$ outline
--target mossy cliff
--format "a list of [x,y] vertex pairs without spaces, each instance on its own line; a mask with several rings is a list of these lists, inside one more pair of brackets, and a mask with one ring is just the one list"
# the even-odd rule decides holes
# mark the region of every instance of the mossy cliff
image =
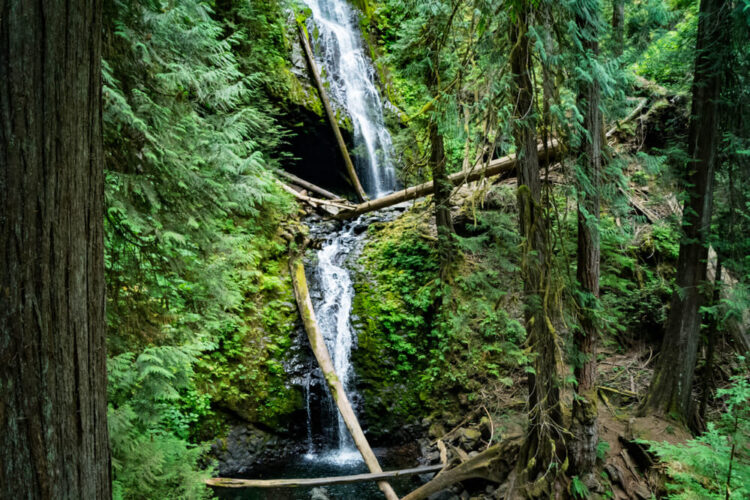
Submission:
[[375,440],[399,440],[404,436],[398,430],[436,419],[447,423],[456,422],[462,415],[478,406],[490,404],[490,387],[511,385],[526,357],[521,348],[524,337],[523,329],[517,319],[520,313],[517,306],[518,277],[515,262],[514,219],[501,208],[481,212],[470,234],[457,238],[462,248],[462,256],[449,286],[438,282],[437,275],[436,241],[429,203],[421,202],[393,221],[371,224],[368,233],[368,241],[361,254],[355,280],[356,295],[352,315],[358,334],[358,346],[352,355],[358,378],[358,388],[363,398],[363,423]]

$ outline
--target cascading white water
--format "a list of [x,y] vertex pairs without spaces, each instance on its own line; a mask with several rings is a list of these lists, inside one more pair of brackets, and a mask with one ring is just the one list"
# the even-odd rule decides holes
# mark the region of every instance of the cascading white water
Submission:
[[396,186],[392,141],[384,122],[383,105],[376,86],[374,69],[366,55],[364,45],[357,27],[357,12],[344,0],[303,0],[312,12],[310,32],[318,35],[314,41],[317,63],[324,68],[332,100],[351,117],[354,130],[355,151],[359,159],[358,164],[360,179],[367,194],[372,197],[378,197],[394,190]]
[[[356,239],[352,226],[329,239],[318,252],[317,274],[322,297],[314,306],[318,323],[331,356],[336,374],[351,400],[349,385],[352,373],[351,356],[354,334],[350,319],[350,315],[354,291],[349,271],[344,266],[344,262]],[[339,412],[334,410],[338,419],[337,426],[338,448],[330,458],[335,461],[345,461],[360,458],[354,446],[348,430]]]

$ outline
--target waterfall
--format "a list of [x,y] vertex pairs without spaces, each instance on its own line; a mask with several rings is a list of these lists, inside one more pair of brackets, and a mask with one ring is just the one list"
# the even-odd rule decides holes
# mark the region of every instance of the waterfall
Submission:
[[[317,253],[318,262],[316,270],[317,284],[321,293],[321,298],[315,300],[313,304],[318,322],[332,360],[336,374],[351,400],[350,382],[352,377],[351,352],[354,340],[354,333],[350,319],[354,290],[350,274],[343,263],[357,240],[353,224],[329,238]],[[354,445],[348,430],[338,410],[333,407],[331,413],[336,415],[338,421],[336,425],[337,448],[330,458],[335,461],[345,461],[359,458],[359,454]],[[333,406],[333,400],[329,402]]]
[[[391,137],[385,125],[382,102],[375,83],[375,71],[366,54],[365,46],[358,30],[358,13],[344,0],[303,0],[312,12],[309,27],[309,32],[317,34],[313,42],[317,64],[323,69],[332,103],[351,118],[354,131],[354,151],[359,176],[365,190],[372,197],[379,197],[392,191],[397,187]],[[360,237],[355,228],[366,225],[363,218],[351,222],[339,231],[329,235],[317,255],[316,280],[315,286],[317,293],[313,298],[313,305],[319,325],[330,353],[336,374],[351,400],[353,395],[350,385],[353,374],[351,363],[351,351],[355,338],[350,316],[354,293],[352,279],[345,263]],[[336,449],[320,458],[339,463],[361,460],[345,424],[331,398],[328,410],[332,425],[335,414]],[[308,430],[311,429],[310,394],[310,380],[307,379],[305,393],[307,408]],[[308,434],[308,458],[315,457],[312,435]]]
[[396,186],[392,141],[384,120],[382,102],[375,84],[375,71],[365,52],[365,46],[358,30],[358,14],[345,0],[303,0],[312,12],[310,32],[319,34],[313,41],[318,65],[324,69],[331,97],[335,104],[351,117],[353,127],[358,174],[365,190],[370,197],[378,197],[394,190]]

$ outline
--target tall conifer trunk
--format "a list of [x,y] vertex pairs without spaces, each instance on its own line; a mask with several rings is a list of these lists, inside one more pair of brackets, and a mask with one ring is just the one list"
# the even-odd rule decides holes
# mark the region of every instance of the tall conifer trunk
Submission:
[[[536,117],[533,103],[534,89],[531,75],[532,67],[530,40],[528,36],[528,24],[531,5],[520,1],[511,37],[511,66],[513,81],[511,100],[516,103],[514,126],[514,138],[518,155],[517,172],[519,223],[523,246],[521,268],[524,284],[524,315],[528,341],[534,355],[533,370],[528,374],[529,396],[529,426],[525,442],[520,453],[518,467],[521,482],[534,483],[555,459],[557,434],[555,430],[562,426],[557,368],[558,354],[554,328],[548,315],[549,281],[547,247],[547,223],[541,202],[541,181],[537,150]],[[549,484],[542,478],[542,483],[531,486],[528,492],[531,496],[545,496],[549,491]]]
[[[576,277],[580,287],[577,313],[579,326],[574,335],[574,341],[578,356],[575,365],[574,373],[577,381],[576,396],[573,402],[572,425],[573,439],[569,447],[574,472],[581,475],[591,473],[596,460],[596,447],[598,439],[596,389],[596,347],[598,335],[596,312],[599,293],[600,255],[599,215],[600,209],[601,153],[603,132],[600,105],[600,87],[596,78],[581,80],[578,97],[578,108],[584,119],[583,124],[584,129],[578,151],[579,167],[577,174],[578,212],[577,263]],[[578,5],[576,19],[583,51],[580,60],[585,71],[592,73],[592,63],[599,55],[598,34],[599,3],[593,1]]]
[[645,413],[651,411],[687,420],[691,403],[691,392],[696,361],[700,323],[699,307],[704,303],[708,250],[707,241],[711,219],[714,171],[719,135],[718,101],[721,93],[722,73],[726,60],[728,24],[725,20],[729,5],[723,0],[701,0],[696,49],[695,74],[692,89],[692,104],[688,140],[688,157],[686,184],[687,198],[684,204],[682,225],[683,237],[680,245],[676,278],[676,288],[671,300],[671,305],[659,360],[641,411]]
[[101,2],[97,0],[7,0],[0,3],[0,221],[0,430],[0,498],[99,499],[111,497],[106,391],[105,297],[103,255],[103,169],[101,135]]
[[[430,153],[428,165],[431,171],[433,182],[433,201],[435,205],[435,217],[438,240],[439,270],[440,279],[444,281],[449,278],[455,252],[453,240],[454,229],[450,211],[450,196],[452,188],[452,184],[448,178],[443,137],[435,120],[432,116],[428,125],[428,132],[430,144]],[[436,42],[434,47],[433,68],[429,83],[430,89],[435,99],[440,95],[440,89],[438,69],[439,65],[439,46]]]
[[613,10],[612,15],[613,52],[616,58],[623,54],[625,14],[625,0],[613,0],[612,5]]

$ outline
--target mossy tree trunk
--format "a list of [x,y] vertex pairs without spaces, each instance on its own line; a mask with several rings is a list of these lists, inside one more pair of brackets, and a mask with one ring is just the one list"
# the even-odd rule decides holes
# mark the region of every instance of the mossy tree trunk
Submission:
[[699,308],[704,303],[708,250],[707,239],[710,228],[712,208],[714,171],[719,137],[719,101],[722,83],[722,72],[726,64],[729,24],[726,20],[729,4],[723,0],[701,0],[696,48],[695,73],[692,89],[692,105],[688,137],[688,156],[686,182],[687,197],[684,203],[682,226],[683,236],[680,246],[676,274],[676,282],[659,359],[641,413],[654,412],[687,421],[691,405],[691,393],[694,375],[700,326]]
[[0,470],[0,498],[57,499],[67,498],[100,499],[111,498],[109,446],[107,423],[104,262],[103,257],[103,166],[101,124],[101,33],[102,3],[98,0],[53,0],[41,2],[11,0],[0,2],[0,234]]
[[[573,336],[576,353],[574,372],[577,381],[576,394],[573,403],[571,429],[573,437],[569,447],[573,472],[582,476],[591,474],[596,460],[596,449],[598,438],[596,388],[596,346],[599,333],[597,324],[600,266],[600,241],[599,224],[603,119],[600,107],[601,102],[599,81],[594,77],[580,81],[577,103],[580,112],[584,119],[578,147],[578,169],[576,173],[576,189],[578,197],[577,221],[578,225],[577,248],[577,279],[579,286],[577,315],[579,324]],[[593,76],[594,72],[593,64],[598,57],[599,1],[590,1],[579,4],[576,19],[582,51],[579,66]]]
[[[435,207],[435,218],[438,241],[439,267],[439,276],[442,281],[449,279],[452,266],[455,259],[455,247],[453,238],[454,230],[450,210],[450,199],[452,184],[448,178],[443,136],[440,131],[437,121],[437,111],[430,118],[428,125],[428,132],[430,144],[430,154],[428,162],[433,181],[433,200]],[[439,58],[440,50],[439,44],[436,42],[433,47],[432,73],[429,80],[429,87],[433,96],[437,98],[440,94]]]
[[541,184],[536,131],[537,120],[534,107],[533,66],[528,28],[532,10],[531,2],[521,0],[516,5],[516,18],[511,35],[511,66],[513,77],[511,101],[517,104],[514,113],[514,136],[517,152],[517,195],[521,236],[523,240],[521,270],[524,283],[524,315],[529,344],[534,354],[533,369],[528,375],[529,395],[529,429],[520,453],[518,465],[520,484],[528,483],[527,496],[546,497],[552,484],[547,472],[554,468],[558,438],[557,432],[562,426],[557,365],[559,357],[554,329],[548,313],[549,288],[549,275],[547,245],[547,219],[541,203]]

